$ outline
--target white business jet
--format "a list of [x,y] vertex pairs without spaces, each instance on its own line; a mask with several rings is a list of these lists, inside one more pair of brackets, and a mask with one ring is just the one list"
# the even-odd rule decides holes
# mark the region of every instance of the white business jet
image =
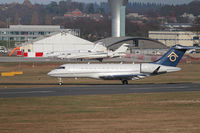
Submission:
[[60,79],[59,84],[62,85],[62,81],[61,78],[90,78],[108,80],[121,80],[123,85],[124,84],[128,84],[128,80],[135,80],[151,76],[162,74],[170,72],[175,72],[181,70],[181,68],[176,67],[186,51],[190,49],[195,49],[198,47],[188,47],[179,45],[175,45],[165,54],[158,60],[154,62],[150,63],[132,64],[65,64],[60,66],[48,73],[49,76],[56,77]]
[[85,49],[83,50],[79,49],[81,50],[70,50],[56,51],[44,52],[44,56],[47,57],[55,57],[62,58],[62,57],[64,58],[68,55],[76,55],[82,53],[87,53],[91,52],[89,53],[96,52],[107,52],[107,49],[102,42],[98,42],[100,43],[95,44],[93,48],[86,50]]
[[96,44],[96,47],[93,49],[86,52],[72,53],[67,53],[59,55],[58,58],[65,59],[65,58],[70,59],[94,59],[98,60],[102,62],[103,59],[106,58],[113,58],[122,57],[126,55],[126,52],[128,48],[129,44],[124,44],[120,46],[117,50],[113,51],[108,50],[107,48],[102,45]]

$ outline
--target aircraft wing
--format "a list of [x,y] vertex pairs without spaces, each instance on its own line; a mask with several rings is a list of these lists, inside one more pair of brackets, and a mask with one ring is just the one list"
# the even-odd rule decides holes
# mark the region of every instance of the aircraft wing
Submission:
[[129,80],[135,80],[143,78],[149,76],[149,74],[123,74],[125,75],[121,74],[113,74],[115,75],[110,75],[100,76],[99,78],[106,80],[123,80],[121,79],[126,80],[124,79]]

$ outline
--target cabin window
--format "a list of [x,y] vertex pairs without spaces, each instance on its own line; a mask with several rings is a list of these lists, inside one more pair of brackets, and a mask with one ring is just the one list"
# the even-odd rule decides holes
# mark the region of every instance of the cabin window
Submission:
[[56,69],[65,69],[65,67],[63,66],[59,66],[61,67],[57,67]]

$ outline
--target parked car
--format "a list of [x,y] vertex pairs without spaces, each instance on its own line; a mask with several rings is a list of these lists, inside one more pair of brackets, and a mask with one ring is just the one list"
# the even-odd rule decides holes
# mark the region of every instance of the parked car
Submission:
[[9,53],[8,52],[4,46],[0,46],[0,53],[5,54]]

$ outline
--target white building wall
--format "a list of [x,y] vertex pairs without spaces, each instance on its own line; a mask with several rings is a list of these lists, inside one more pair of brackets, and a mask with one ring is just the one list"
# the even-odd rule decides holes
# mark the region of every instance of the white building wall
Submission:
[[20,50],[23,52],[29,52],[33,51],[33,45],[32,44],[28,44],[26,45],[22,45],[24,46],[20,47]]
[[31,48],[30,46],[28,47],[26,46],[31,45],[32,45],[31,53],[32,52],[56,52],[69,51],[86,50],[92,49],[94,47],[94,43],[91,42],[80,38],[67,33],[59,33],[54,35],[53,35],[49,37],[41,39],[42,40],[37,40],[33,42],[29,42],[28,44],[24,44],[21,49],[24,49],[25,52],[28,52],[28,49],[26,48]]
[[199,36],[196,33],[188,31],[149,31],[149,38],[154,39],[159,41],[167,46],[171,47],[172,46],[176,44],[180,44],[186,46],[193,46],[193,44],[198,43],[199,43],[199,40],[193,40],[194,37]]

